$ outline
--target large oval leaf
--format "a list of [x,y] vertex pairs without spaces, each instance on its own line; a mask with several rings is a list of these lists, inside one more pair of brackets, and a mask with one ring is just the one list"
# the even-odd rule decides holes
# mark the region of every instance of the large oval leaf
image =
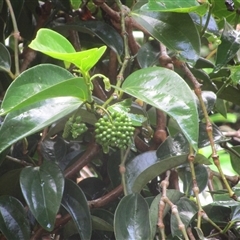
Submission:
[[182,0],[173,1],[165,0],[149,0],[148,4],[142,7],[142,9],[150,11],[170,12],[177,12],[184,13],[195,12],[201,16],[203,16],[206,12],[208,8],[208,3],[207,1],[201,4],[201,5],[195,0],[182,1]]
[[5,237],[10,240],[26,240],[30,239],[30,226],[29,222],[27,218],[26,212],[23,206],[19,200],[10,196],[1,196],[0,199],[0,230]]
[[51,57],[75,64],[82,72],[88,72],[97,62],[106,50],[106,46],[101,47],[79,52],[76,52],[70,42],[64,37],[53,30],[41,28],[37,33],[36,38],[30,43],[29,47],[37,51],[39,51]]
[[120,202],[117,208],[115,213],[114,224],[114,230],[116,239],[132,240],[133,239],[135,240],[150,239],[150,234],[149,213],[148,204],[140,194],[130,194],[132,195],[125,196]]
[[91,238],[92,226],[92,222],[90,212],[86,198],[84,194],[77,184],[76,184],[72,181],[68,179],[65,180],[65,185],[64,192],[62,200],[62,206],[68,211],[72,218],[76,226],[81,239],[87,240]]
[[191,64],[195,64],[195,63],[199,57],[200,49],[200,37],[195,25],[192,20],[189,14],[177,13],[168,13],[148,11],[137,11],[132,13],[133,18],[153,37],[164,44],[167,48],[175,52],[177,56],[183,59]]
[[146,184],[157,176],[166,171],[187,162],[187,158],[188,154],[185,154],[176,156],[168,157],[164,159],[161,159],[157,158],[156,153],[155,151],[150,151],[139,155],[126,164],[126,175],[125,173],[127,190],[129,194],[133,192],[140,192],[142,189]]
[[66,96],[70,96],[77,97],[83,101],[87,100],[88,96],[88,88],[84,81],[81,77],[75,79],[71,73],[64,69],[60,67],[50,64],[43,64],[34,67],[22,73],[9,87],[6,93],[3,101],[1,107],[1,114],[4,115],[10,111],[16,110],[21,108],[46,99],[56,97]]
[[15,111],[9,113],[6,117],[1,127],[0,132],[0,152],[19,140],[30,135],[39,131],[45,127],[48,126],[54,122],[67,115],[75,110],[80,106],[82,102],[78,98],[70,97],[60,97],[58,98],[53,98],[45,100]]
[[194,95],[192,91],[183,79],[179,75],[172,71],[168,69],[159,67],[150,67],[152,68],[143,69],[136,71],[128,77],[124,82],[122,86],[122,90],[126,93],[139,99],[165,112],[174,119],[176,120],[182,131],[192,146],[197,150],[198,134],[198,114],[197,107]]
[[68,24],[58,26],[53,29],[59,30],[64,29],[72,29],[81,32],[97,36],[99,38],[109,47],[114,51],[120,56],[122,55],[123,51],[123,42],[122,38],[118,32],[108,24],[104,22],[100,21],[79,21],[79,22]]
[[25,199],[32,213],[41,226],[48,231],[53,230],[57,212],[58,212],[60,206],[64,188],[64,177],[62,172],[58,166],[54,163],[50,161],[46,161],[39,167],[28,167],[23,169],[20,176],[20,185]]

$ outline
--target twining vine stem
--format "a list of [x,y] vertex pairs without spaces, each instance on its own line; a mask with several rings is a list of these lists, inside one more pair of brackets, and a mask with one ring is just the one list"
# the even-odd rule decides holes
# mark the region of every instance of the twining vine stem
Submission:
[[222,170],[219,159],[219,154],[218,156],[217,150],[215,146],[212,131],[213,131],[211,122],[205,105],[202,96],[201,85],[197,80],[195,77],[188,68],[186,64],[185,63],[181,63],[180,66],[188,78],[193,83],[194,87],[194,91],[197,96],[198,97],[201,108],[204,114],[204,116],[206,123],[206,132],[207,132],[210,143],[210,144],[212,151],[212,158],[214,162],[214,163],[218,170],[221,176],[223,182],[228,191],[230,197],[234,199],[235,200],[237,200],[237,198],[235,194],[232,190]]
[[20,73],[19,69],[19,65],[18,48],[18,40],[20,36],[20,33],[19,33],[17,24],[15,16],[10,0],[5,0],[7,5],[9,9],[9,10],[13,25],[13,29],[14,43],[14,52],[15,68],[15,76],[16,78],[19,74]]

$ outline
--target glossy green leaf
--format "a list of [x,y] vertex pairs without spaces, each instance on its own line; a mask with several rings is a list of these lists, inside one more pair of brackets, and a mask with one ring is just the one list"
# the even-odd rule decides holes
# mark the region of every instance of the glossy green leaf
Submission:
[[0,132],[0,152],[19,140],[30,135],[39,131],[45,127],[49,125],[74,111],[80,106],[82,102],[78,99],[73,97],[60,97],[58,98],[53,98],[38,102],[26,107],[12,112],[7,115],[1,127]]
[[222,205],[220,204],[221,202],[220,200],[218,203],[214,203],[216,202],[207,205],[203,208],[206,213],[210,219],[216,223],[217,224],[227,224],[229,220],[229,216],[231,211],[230,207],[231,205],[229,201],[230,206],[225,205],[224,201],[222,201],[223,203]]
[[104,209],[100,209],[94,209],[91,211],[92,217],[93,228],[94,230],[107,231],[112,231],[113,233],[113,227],[114,215],[110,212]]
[[132,101],[132,99],[126,99],[118,103],[112,105],[107,108],[107,110],[111,113],[118,112],[127,115],[130,120],[131,118],[132,125],[135,126],[142,126],[142,123],[146,121],[148,119],[143,115],[139,114],[129,113],[130,110],[133,104]]
[[92,216],[91,219],[92,217],[92,226],[93,230],[108,231],[114,232],[113,231],[113,226],[108,223],[102,219],[96,216]]
[[42,227],[48,231],[54,230],[54,225],[56,218],[56,216],[60,206],[64,188],[64,177],[62,172],[58,166],[54,163],[50,161],[46,161],[39,167],[28,167],[23,169],[20,176],[20,185],[25,199],[32,213],[38,222]]
[[[193,190],[192,189],[193,187],[192,174],[191,174],[189,166],[185,166],[187,167],[178,168],[178,173],[183,183],[183,189],[184,193],[188,196],[194,196]],[[194,166],[195,173],[196,177],[196,181],[199,188],[199,192],[201,193],[206,187],[208,182],[208,173],[207,168],[200,164]]]
[[82,239],[86,240],[91,239],[92,226],[92,222],[90,213],[87,201],[85,196],[81,189],[79,188],[77,184],[70,180],[66,179],[65,182],[65,186],[62,200],[62,204],[64,208],[68,211],[72,218],[77,228],[79,234],[81,238]]
[[176,120],[182,131],[192,146],[197,150],[198,130],[198,117],[197,106],[195,101],[194,94],[184,80],[177,74],[175,72],[165,68],[157,67],[153,67],[151,68],[143,69],[136,71],[126,78],[122,86],[122,90],[126,93],[139,99],[165,112],[170,116]]
[[[186,229],[193,220],[193,219],[198,210],[196,205],[195,202],[192,201],[185,197],[183,198],[181,198],[176,204],[181,219]],[[179,229],[178,223],[176,218],[174,214],[171,214],[171,230],[172,236],[177,236],[181,238],[183,237],[182,234],[182,233]]]
[[236,172],[236,173],[240,174],[240,146],[234,146],[236,147],[232,147],[231,150],[228,151],[230,155],[230,158],[232,167]]
[[78,77],[76,78],[66,70],[57,66],[49,64],[43,64],[34,67],[22,73],[9,87],[5,95],[2,105],[1,114],[4,115],[10,111],[17,110],[43,100],[55,97],[63,97],[67,96],[76,97],[83,101],[88,100],[88,87],[82,77]]
[[194,65],[199,57],[200,51],[200,41],[199,34],[189,14],[179,13],[169,13],[146,11],[135,11],[137,12],[132,12],[132,16],[152,37],[161,42],[169,49],[173,51],[178,57]]
[[[226,121],[228,117],[226,102],[223,99],[217,98],[215,105],[215,108],[218,113],[222,115],[223,119],[224,117]],[[229,119],[234,120],[230,117],[229,115]],[[233,113],[232,115],[234,115]]]
[[0,57],[0,71],[4,71],[9,72],[11,71],[11,59],[10,54],[6,47],[1,43],[0,44],[0,54],[1,52]]
[[227,22],[225,22],[224,30],[223,31],[221,37],[221,43],[218,47],[217,51],[216,60],[214,71],[217,71],[228,63],[236,54],[240,47],[240,34]]
[[139,194],[135,193],[122,198],[116,210],[114,220],[114,231],[116,239],[121,239],[128,240],[132,239],[137,240],[147,239],[146,240],[150,239],[150,233],[149,212],[148,205],[143,197]]
[[[149,210],[150,223],[151,227],[152,238],[153,240],[157,230],[158,217],[159,209],[159,203],[162,196],[161,192],[160,194],[157,195],[152,202],[152,203]],[[184,194],[174,189],[167,189],[167,190],[166,194],[169,200],[174,204],[182,197],[184,196]],[[164,218],[171,208],[168,204],[166,204],[164,210],[163,214],[163,218]]]
[[159,42],[155,41],[150,41],[146,43],[139,49],[137,56],[137,59],[139,64],[141,68],[145,68],[154,66],[155,65],[159,65],[159,61],[160,51]]
[[201,27],[205,26],[205,23],[206,25],[208,20],[208,24],[206,30],[207,31],[214,34],[218,34],[218,32],[219,31],[215,18],[211,15],[209,20],[208,18],[208,13],[207,13],[203,16],[202,17],[195,13],[190,13],[191,18],[193,19],[194,23]]
[[195,12],[200,15],[203,16],[206,12],[208,8],[209,4],[207,1],[204,3],[200,5],[196,0],[187,0],[189,1],[183,0],[170,1],[168,0],[149,0],[148,4],[143,6],[142,9],[150,11],[170,12],[174,12],[185,13]]
[[8,239],[15,240],[26,240],[30,239],[30,226],[25,209],[24,208],[20,201],[10,196],[0,196],[0,230],[3,235]]
[[239,223],[240,219],[240,205],[232,207],[231,217],[231,221],[238,221]]
[[189,153],[189,145],[187,141],[187,140],[182,133],[178,133],[173,137],[168,136],[164,142],[159,146],[156,152],[157,157],[161,159],[167,158],[172,156],[176,156],[180,154],[183,155]]
[[84,73],[88,72],[98,61],[106,50],[105,45],[99,48],[95,48],[79,52],[76,52],[71,44],[66,38],[54,31],[47,29],[41,28],[37,33],[36,38],[30,43],[29,47],[37,51],[39,51],[51,57],[71,63],[75,64],[80,70]]
[[157,176],[166,171],[187,162],[187,158],[188,154],[181,155],[169,157],[162,159],[157,158],[156,153],[155,151],[150,151],[141,154],[137,156],[126,164],[126,172],[125,176],[126,180],[126,185],[128,193],[136,192],[140,192],[142,189],[146,184]]
[[89,34],[94,35],[100,39],[109,47],[114,51],[120,56],[122,55],[123,51],[123,42],[122,38],[118,32],[108,24],[104,22],[100,21],[80,21],[78,22],[62,25],[55,27],[56,30],[66,29],[70,29]]

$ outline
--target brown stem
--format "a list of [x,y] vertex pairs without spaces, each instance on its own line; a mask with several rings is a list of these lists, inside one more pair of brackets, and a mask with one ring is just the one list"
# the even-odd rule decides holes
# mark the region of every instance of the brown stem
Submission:
[[70,178],[71,179],[75,178],[75,177],[80,170],[81,169],[91,161],[93,157],[94,157],[99,153],[100,149],[99,145],[94,142],[90,143],[89,143],[87,150],[84,153],[74,164],[65,170],[64,174],[66,178]]
[[131,52],[131,55],[134,56],[138,53],[138,51],[140,48],[140,46],[135,39],[135,37],[133,35],[132,19],[133,18],[129,18],[128,24],[127,26],[128,42],[129,47]]
[[155,132],[153,138],[154,144],[156,149],[162,142],[164,142],[165,141],[167,137],[166,126],[166,116],[162,110],[156,109],[156,120],[157,124]]
[[97,78],[92,81],[94,88],[93,87],[93,92],[94,96],[95,96],[104,101],[107,99],[107,96],[102,87],[98,81],[98,78]]
[[161,53],[159,59],[160,65],[163,67],[167,68],[171,70],[174,70],[174,67],[172,59],[168,56],[166,46],[161,43],[160,42],[160,47]]
[[204,102],[202,96],[201,85],[189,69],[186,64],[175,59],[174,63],[182,69],[190,81],[193,83],[194,87],[195,94],[197,95],[201,108],[204,114],[204,116],[206,123],[206,130],[210,143],[210,144],[212,151],[212,157],[213,161],[219,172],[226,188],[228,190],[229,196],[235,200],[237,200],[237,196],[236,195],[229,185],[223,172],[220,164],[219,157],[214,141],[212,132],[213,130],[211,122]]

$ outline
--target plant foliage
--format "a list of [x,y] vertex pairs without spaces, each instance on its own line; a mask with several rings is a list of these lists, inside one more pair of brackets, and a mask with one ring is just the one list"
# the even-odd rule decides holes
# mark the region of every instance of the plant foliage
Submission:
[[240,67],[239,1],[210,0],[146,1],[102,1],[60,0],[50,1],[0,0],[0,101],[0,239],[35,239],[138,239],[240,239],[239,223],[240,195],[239,185],[240,137],[239,131],[240,89]]

